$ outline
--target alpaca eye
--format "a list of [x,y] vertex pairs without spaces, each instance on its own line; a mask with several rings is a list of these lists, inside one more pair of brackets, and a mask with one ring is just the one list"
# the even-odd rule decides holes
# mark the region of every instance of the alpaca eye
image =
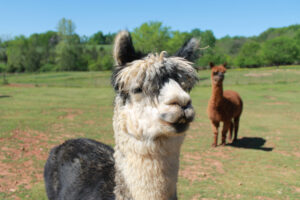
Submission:
[[140,93],[142,92],[142,88],[135,88],[135,90],[134,88],[132,92],[135,94]]
[[213,72],[213,75],[217,75],[219,73],[217,72]]

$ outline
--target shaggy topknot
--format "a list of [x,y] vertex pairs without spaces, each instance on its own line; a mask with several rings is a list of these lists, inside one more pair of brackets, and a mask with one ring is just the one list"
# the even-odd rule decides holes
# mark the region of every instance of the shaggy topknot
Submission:
[[[186,59],[191,60],[195,58],[194,54],[198,48],[199,42],[194,38],[190,39],[174,56],[168,57],[165,51],[164,51],[159,54],[150,54],[142,59],[141,54],[135,52],[130,35],[127,31],[122,31],[116,39],[116,44],[114,50],[114,58],[117,65],[112,76],[112,84],[116,92],[122,93],[122,96],[127,97],[129,92],[144,92],[145,94],[153,97],[159,95],[159,92],[163,85],[170,79],[172,79],[179,83],[182,88],[186,91],[190,91],[198,80],[197,73],[193,67],[191,62]],[[122,56],[129,52],[129,59]],[[130,62],[139,57],[140,59]]]

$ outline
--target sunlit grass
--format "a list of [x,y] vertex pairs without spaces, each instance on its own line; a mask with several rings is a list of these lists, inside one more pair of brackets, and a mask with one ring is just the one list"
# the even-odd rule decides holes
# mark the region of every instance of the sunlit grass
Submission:
[[[180,172],[178,187],[179,199],[187,200],[192,199],[300,199],[300,184],[299,180],[300,168],[299,122],[300,118],[300,67],[280,67],[278,68],[248,69],[240,69],[228,70],[224,84],[224,89],[231,89],[239,92],[243,99],[245,105],[241,120],[239,138],[248,138],[249,141],[253,140],[259,145],[241,148],[230,146],[211,148],[213,137],[209,121],[206,114],[206,107],[211,92],[209,76],[209,71],[199,71],[201,81],[191,93],[192,100],[197,113],[196,118],[187,133],[186,139],[182,148]],[[0,181],[5,183],[0,190],[0,199],[47,199],[42,178],[43,166],[50,148],[69,138],[86,137],[98,140],[113,145],[112,117],[114,92],[110,85],[110,72],[64,72],[60,73],[24,74],[8,75],[8,82],[13,85],[0,87],[0,139],[1,153],[0,158],[1,166]],[[14,188],[14,181],[20,182],[24,179],[28,180]],[[1,174],[4,171],[11,171],[13,174]],[[21,172],[28,175],[21,176]],[[39,154],[30,153],[35,151]],[[10,187],[5,187],[11,183]]]

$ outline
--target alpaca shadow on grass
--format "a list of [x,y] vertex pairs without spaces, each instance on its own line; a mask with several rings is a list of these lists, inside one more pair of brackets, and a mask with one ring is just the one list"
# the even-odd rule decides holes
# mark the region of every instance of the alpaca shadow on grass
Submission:
[[271,147],[263,147],[266,141],[264,138],[256,137],[245,137],[238,139],[234,142],[230,144],[227,145],[230,146],[238,148],[252,149],[266,151],[271,151],[274,149]]
[[6,95],[0,95],[0,98],[8,98],[12,96]]

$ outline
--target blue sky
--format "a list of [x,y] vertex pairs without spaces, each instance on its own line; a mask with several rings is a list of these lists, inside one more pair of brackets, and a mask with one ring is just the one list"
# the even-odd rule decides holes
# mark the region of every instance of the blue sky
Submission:
[[250,36],[257,35],[262,32],[271,27],[281,27],[300,23],[300,0],[204,0],[184,0],[180,1],[176,0],[152,0],[148,1],[126,0],[108,0],[104,1],[100,0],[47,0],[0,0],[0,37],[11,37],[22,34],[28,36],[33,33],[40,33],[49,30],[56,30],[57,22],[63,17],[70,19],[76,24],[76,32],[80,35],[85,35],[90,36],[100,30],[105,33],[116,32],[122,29],[127,29],[131,31],[145,22],[154,21],[161,21],[166,26],[170,26],[172,30],[189,31],[195,28],[202,30],[212,30],[217,38],[228,35],[233,36],[237,35],[244,36]]

